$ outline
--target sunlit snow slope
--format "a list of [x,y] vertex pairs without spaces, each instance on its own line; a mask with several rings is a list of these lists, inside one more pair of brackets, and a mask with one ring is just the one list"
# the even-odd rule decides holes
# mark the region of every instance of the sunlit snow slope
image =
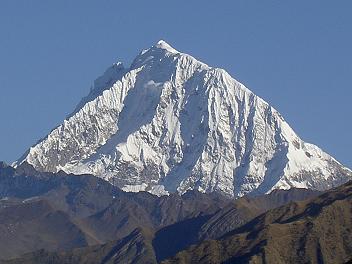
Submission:
[[56,171],[61,170],[78,174],[90,173],[110,181],[127,191],[140,191],[145,190],[158,195],[176,191],[183,193],[191,188],[204,192],[216,191],[236,197],[249,193],[265,193],[275,188],[287,189],[293,187],[309,188],[323,190],[339,185],[351,179],[352,173],[330,156],[314,145],[303,142],[295,133],[278,112],[267,103],[230,76],[225,70],[210,67],[189,55],[177,51],[161,40],[155,45],[140,53],[135,59],[130,68],[126,69],[119,63],[115,64],[96,80],[90,94],[81,101],[73,113],[58,127],[36,145],[30,148],[16,164],[26,161],[41,171]]

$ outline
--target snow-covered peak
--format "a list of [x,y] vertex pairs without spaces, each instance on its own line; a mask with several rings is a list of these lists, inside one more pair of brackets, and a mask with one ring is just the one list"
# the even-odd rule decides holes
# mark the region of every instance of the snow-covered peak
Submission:
[[171,53],[180,53],[165,41],[163,40],[159,40],[155,46],[157,48],[166,50]]
[[189,55],[179,52],[162,40],[137,56],[129,69],[123,68],[121,64],[115,64],[96,80],[88,96],[83,98],[72,115],[40,142],[31,148],[18,163],[26,161],[39,170],[48,171],[63,170],[77,174],[90,173],[103,178],[129,191],[148,191],[152,193],[165,194],[177,191],[181,193],[194,189],[204,192],[221,192],[227,195],[237,197],[247,194],[265,193],[277,188],[287,189],[293,187],[309,188],[321,190],[327,189],[345,182],[352,177],[351,171],[317,147],[301,140],[275,109],[233,78],[224,70],[210,67]]
[[146,64],[150,64],[149,65],[157,63],[167,58],[173,57],[174,58],[180,55],[180,52],[179,52],[173,48],[163,40],[161,40],[151,47],[142,51],[133,61],[131,65],[131,69],[135,69],[136,68],[141,67]]

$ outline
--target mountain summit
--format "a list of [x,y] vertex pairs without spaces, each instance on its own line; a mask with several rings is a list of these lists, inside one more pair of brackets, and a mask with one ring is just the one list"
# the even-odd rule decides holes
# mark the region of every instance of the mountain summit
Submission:
[[28,162],[38,170],[55,172],[61,170],[77,174],[89,173],[105,179],[127,191],[147,191],[159,195],[177,191],[181,193],[194,189],[204,192],[220,192],[229,196],[238,197],[247,194],[256,194],[265,193],[275,189],[287,189],[294,187],[324,190],[341,184],[352,178],[352,172],[316,146],[302,141],[274,108],[229,75],[225,70],[211,67],[186,54],[177,51],[164,41],[160,41],[152,47],[141,52],[134,60],[129,68],[125,68],[121,63],[117,63],[108,68],[104,74],[96,80],[89,94],[83,98],[74,111],[62,124],[50,132],[48,136],[29,149],[17,163]]

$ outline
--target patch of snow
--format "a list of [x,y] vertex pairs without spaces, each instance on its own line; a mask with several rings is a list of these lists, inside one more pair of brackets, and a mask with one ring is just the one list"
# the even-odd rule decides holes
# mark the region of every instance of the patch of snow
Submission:
[[160,197],[161,196],[167,195],[168,197],[169,193],[169,192],[164,189],[166,188],[162,185],[155,185],[147,192],[151,192],[150,193]]
[[126,185],[121,188],[123,191],[128,192],[135,192],[146,191],[146,189],[148,186],[148,185],[144,183],[142,184],[130,185]]

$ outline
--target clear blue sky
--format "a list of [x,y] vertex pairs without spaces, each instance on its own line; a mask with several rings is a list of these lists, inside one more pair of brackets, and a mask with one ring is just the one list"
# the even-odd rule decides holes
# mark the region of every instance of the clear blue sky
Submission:
[[44,136],[70,113],[81,98],[88,93],[91,82],[115,61],[123,61],[127,66],[139,51],[152,45],[160,39],[164,39],[178,50],[188,53],[210,65],[226,69],[229,73],[279,110],[290,124],[303,139],[316,144],[348,166],[352,168],[352,121],[352,88],[352,0],[333,1],[329,0],[264,1],[260,0],[222,1],[187,0],[169,1],[107,1],[67,0],[53,1],[1,0],[0,8],[0,159],[10,162],[16,159],[31,145]]

